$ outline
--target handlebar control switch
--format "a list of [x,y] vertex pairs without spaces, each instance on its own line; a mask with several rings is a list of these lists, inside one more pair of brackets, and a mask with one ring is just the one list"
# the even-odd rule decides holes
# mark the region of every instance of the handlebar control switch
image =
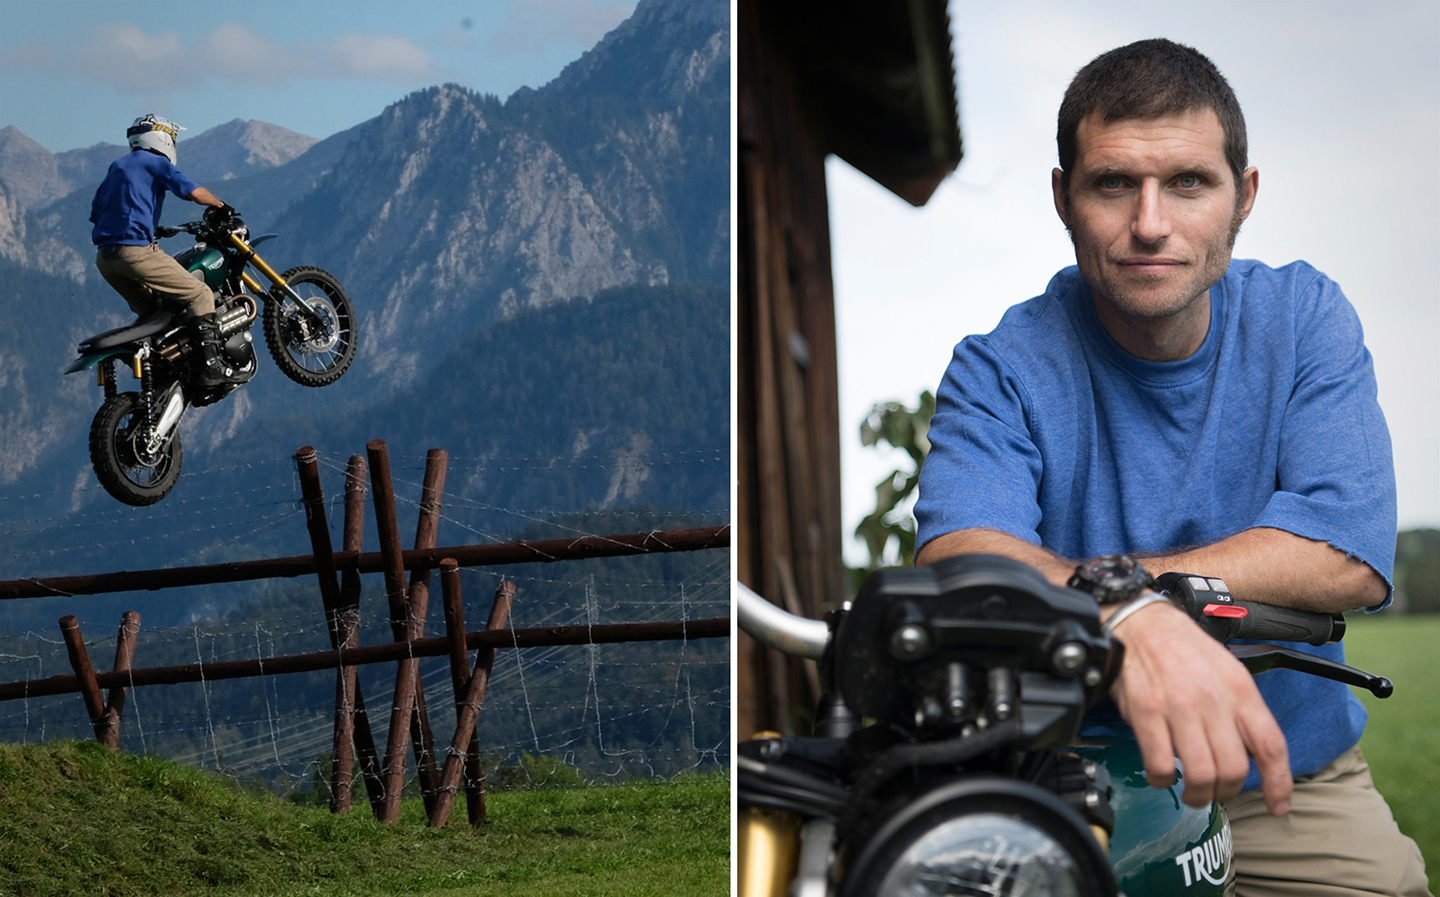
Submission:
[[1234,638],[1301,642],[1316,646],[1340,641],[1345,631],[1345,623],[1342,615],[1312,612],[1262,603],[1239,601],[1234,598],[1223,580],[1181,573],[1166,573],[1156,579],[1155,588],[1191,617],[1208,635],[1223,642]]

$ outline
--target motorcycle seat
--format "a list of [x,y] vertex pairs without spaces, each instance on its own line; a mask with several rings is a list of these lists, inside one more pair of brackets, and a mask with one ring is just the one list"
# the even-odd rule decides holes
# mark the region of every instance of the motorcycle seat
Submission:
[[171,310],[158,308],[149,314],[127,325],[107,331],[88,338],[80,344],[79,349],[82,353],[107,349],[163,332],[172,325],[177,316]]

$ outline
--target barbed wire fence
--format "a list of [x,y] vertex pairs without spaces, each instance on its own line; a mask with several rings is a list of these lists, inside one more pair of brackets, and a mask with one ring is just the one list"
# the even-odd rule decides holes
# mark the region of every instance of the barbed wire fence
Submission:
[[[492,782],[524,787],[555,776],[600,783],[729,767],[729,642],[715,640],[519,648],[498,651],[478,735],[487,768],[506,772]],[[95,500],[93,482],[61,495],[0,494],[0,578],[73,572],[92,558],[163,554],[168,568],[257,555],[257,546],[298,544],[305,534],[293,456],[243,464],[246,489],[195,490],[142,512]],[[334,674],[321,672],[130,689],[120,744],[125,750],[159,754],[291,794],[324,794],[334,723]],[[314,580],[225,589],[195,587],[106,598],[41,598],[52,622],[60,608],[78,617],[92,657],[104,659],[114,650],[120,602],[162,605],[163,625],[143,625],[135,663],[210,664],[328,648],[327,624]],[[482,619],[502,578],[518,587],[510,628],[688,620],[729,615],[729,551],[711,551],[675,563],[656,557],[461,571],[468,619]],[[446,496],[441,512],[442,542],[480,544],[524,537],[600,536],[591,522],[630,518],[648,526],[674,519],[726,520],[729,509],[658,511],[647,509],[535,509],[495,506],[461,493]],[[70,671],[63,641],[51,624],[6,625],[19,601],[0,604],[0,681],[38,680]],[[0,741],[28,743],[90,736],[90,723],[76,694],[0,701]],[[528,474],[555,464],[553,459],[456,459],[450,465],[461,481]],[[369,576],[362,593],[361,644],[386,643],[392,639],[379,577]],[[387,667],[361,668],[377,737],[391,718]],[[419,477],[399,465],[393,477],[401,527],[419,511]],[[444,658],[421,659],[421,687],[434,696],[449,695],[450,670]],[[436,697],[428,708],[439,732],[454,727],[454,702]],[[728,458],[720,451],[656,459],[656,466],[717,463]],[[321,452],[320,465],[330,473],[343,472],[343,460]],[[343,489],[327,492],[327,507],[343,501]]]

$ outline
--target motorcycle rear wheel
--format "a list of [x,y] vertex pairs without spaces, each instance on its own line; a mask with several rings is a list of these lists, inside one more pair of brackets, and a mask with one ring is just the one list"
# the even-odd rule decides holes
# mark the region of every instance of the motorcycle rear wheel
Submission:
[[264,308],[263,329],[269,351],[280,370],[293,381],[306,387],[320,387],[335,382],[343,375],[353,361],[357,346],[353,306],[343,287],[331,274],[312,266],[299,266],[285,271],[281,277],[324,320],[318,330],[307,326],[307,320],[287,295],[280,301],[267,301]]
[[183,450],[178,432],[173,434],[165,447],[154,457],[145,457],[144,447],[139,444],[143,428],[143,411],[138,392],[118,393],[107,399],[98,410],[92,423],[89,444],[92,463],[98,479],[104,489],[117,500],[133,506],[147,506],[157,503],[173,489],[181,472]]

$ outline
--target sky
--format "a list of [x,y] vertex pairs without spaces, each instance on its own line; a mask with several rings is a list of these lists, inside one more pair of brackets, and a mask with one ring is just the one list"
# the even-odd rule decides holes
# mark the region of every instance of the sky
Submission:
[[194,0],[0,0],[0,128],[11,124],[52,152],[125,141],[125,130],[137,116],[154,111],[188,128],[182,139],[235,119],[264,121],[321,139],[377,116],[385,107],[418,89],[451,81],[505,99],[522,86],[541,87],[634,11],[635,0],[258,0],[243,4]]
[[1147,37],[1166,37],[1195,47],[1212,59],[1234,88],[1247,118],[1251,162],[1261,173],[1256,205],[1236,243],[1234,255],[1277,266],[1302,258],[1336,280],[1358,311],[1375,364],[1381,402],[1395,446],[1400,529],[1440,525],[1440,198],[1440,3],[1178,2],[951,2],[950,11],[965,159],[923,208],[910,207],[836,158],[827,163],[839,346],[843,513],[847,560],[858,564],[866,554],[848,535],[875,504],[874,485],[906,460],[902,454],[861,447],[858,427],[875,403],[898,399],[913,407],[923,389],[935,391],[955,343],[966,335],[992,330],[1007,307],[1041,293],[1056,270],[1074,263],[1073,250],[1053,207],[1049,175],[1056,164],[1055,115],[1066,85],[1080,67],[1104,51]]
[[[916,210],[835,159],[828,166],[839,335],[845,532],[874,506],[874,484],[900,461],[859,443],[858,426],[875,402],[897,399],[913,404],[922,389],[935,389],[954,343],[966,334],[989,331],[1007,307],[1041,292],[1053,272],[1074,261],[1049,193],[1055,110],[1073,71],[1102,51],[1143,37],[1164,36],[1199,47],[1227,74],[1247,113],[1252,161],[1262,172],[1258,202],[1237,243],[1236,254],[1278,265],[1302,257],[1339,282],[1364,323],[1395,448],[1401,528],[1440,525],[1440,288],[1432,271],[1440,255],[1440,178],[1434,156],[1440,141],[1440,2],[1245,2],[955,2],[951,12],[965,160],[924,208]],[[245,5],[193,0],[0,0],[0,127],[12,124],[53,152],[121,141],[132,119],[152,110],[181,123],[190,137],[235,118],[262,120],[320,139],[364,121],[414,90],[448,81],[505,98],[522,86],[541,87],[634,10],[634,0],[259,0]],[[858,561],[859,547],[847,541],[847,556]]]

